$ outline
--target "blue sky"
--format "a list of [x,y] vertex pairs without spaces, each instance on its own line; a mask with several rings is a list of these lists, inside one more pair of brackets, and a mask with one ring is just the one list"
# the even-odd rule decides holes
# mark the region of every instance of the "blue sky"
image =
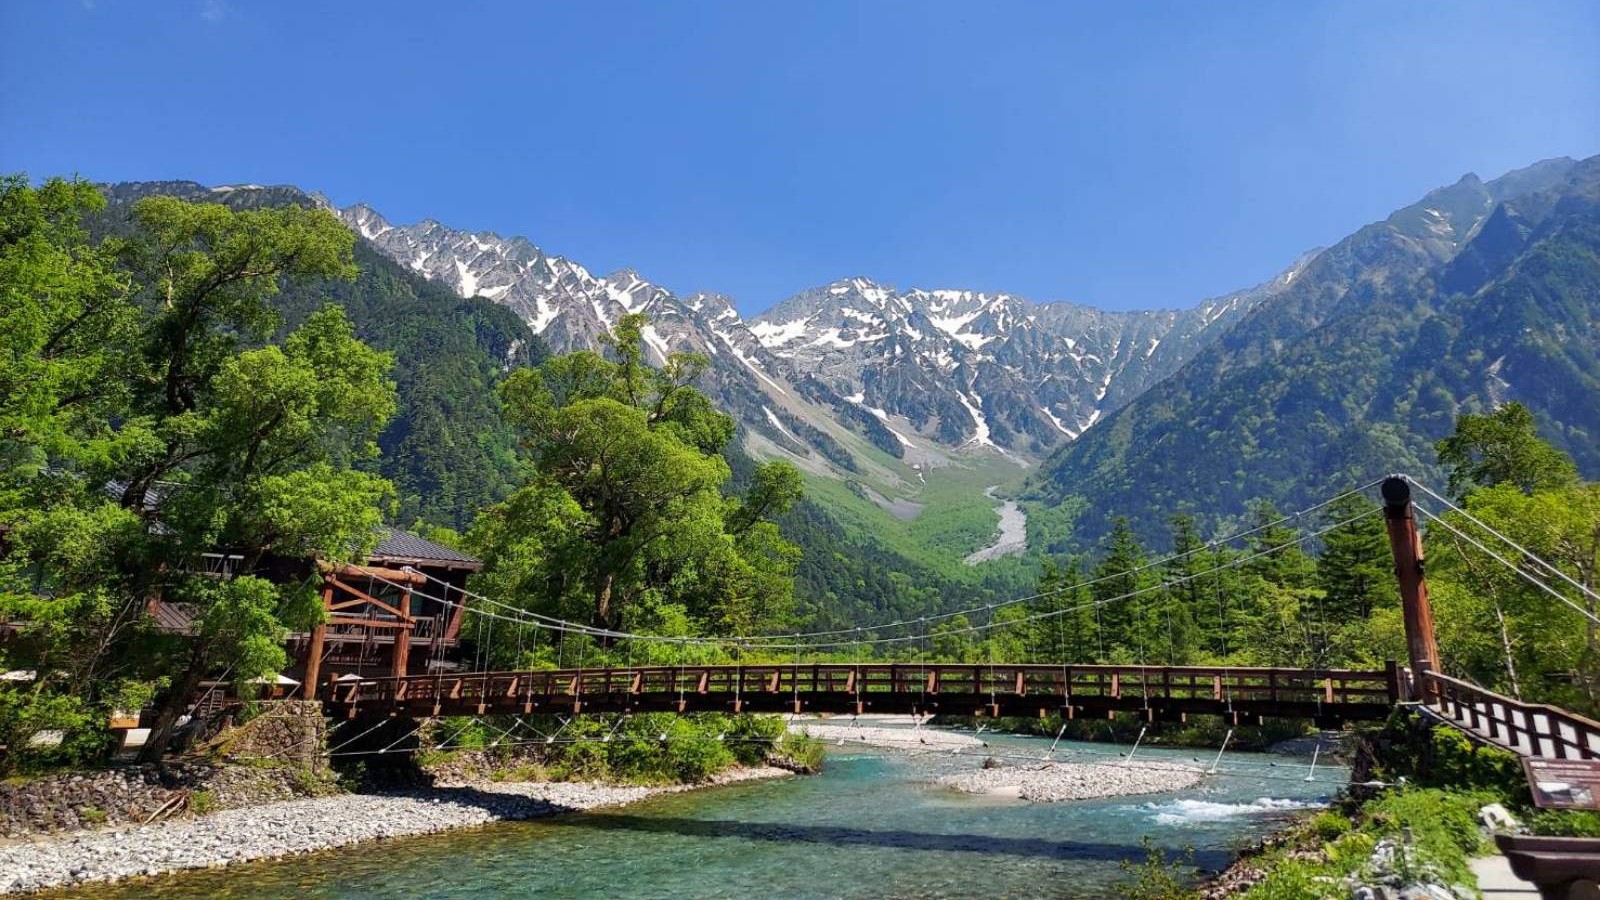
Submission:
[[600,273],[627,266],[676,291],[721,290],[753,313],[805,287],[857,274],[900,286],[981,288],[1118,308],[1177,306],[1265,279],[1310,246],[1328,243],[1470,170],[1487,177],[1544,157],[1600,154],[1600,3],[1141,3],[741,2],[417,3],[66,0],[0,4],[0,169],[114,180],[159,178],[297,184],[345,204],[365,200],[398,222],[430,217],[461,227],[523,235]]

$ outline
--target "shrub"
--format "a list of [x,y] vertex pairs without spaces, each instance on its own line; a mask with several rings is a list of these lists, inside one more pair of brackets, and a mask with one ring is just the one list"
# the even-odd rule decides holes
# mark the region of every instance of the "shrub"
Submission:
[[1333,868],[1343,874],[1349,874],[1358,870],[1367,862],[1376,846],[1376,840],[1372,835],[1361,832],[1352,832],[1336,839],[1324,847],[1324,853]]
[[802,734],[785,734],[776,744],[775,749],[778,754],[790,761],[799,772],[816,772],[821,770],[826,754],[824,743],[820,739]]
[[1323,866],[1305,860],[1281,858],[1274,861],[1265,878],[1246,891],[1242,896],[1246,900],[1315,900],[1344,895],[1330,891],[1329,874]]
[[703,733],[691,733],[675,737],[667,743],[667,758],[671,773],[678,781],[689,783],[702,782],[734,764],[734,756],[725,743]]
[[[0,687],[0,745],[11,749],[0,756],[0,776],[41,773],[57,769],[74,767],[103,758],[110,748],[111,736],[103,716],[80,698],[62,694],[25,692]],[[60,731],[64,736],[59,744],[34,746],[30,741],[42,731]]]
[[90,805],[82,807],[78,811],[78,815],[81,822],[91,825],[101,825],[105,824],[108,818],[107,813],[98,807]]
[[1197,900],[1202,895],[1195,887],[1199,874],[1194,864],[1194,852],[1191,848],[1176,856],[1170,856],[1145,836],[1140,840],[1145,859],[1139,863],[1125,860],[1120,864],[1123,870],[1134,875],[1133,883],[1124,886],[1121,896],[1130,900]]
[[1315,816],[1311,821],[1309,826],[1312,832],[1320,839],[1324,841],[1332,841],[1350,832],[1353,827],[1352,823],[1345,817],[1334,811],[1323,811]]
[[1571,810],[1536,810],[1528,815],[1524,824],[1535,834],[1550,836],[1581,837],[1591,837],[1600,838],[1600,812]]
[[195,816],[203,816],[215,810],[216,802],[214,795],[209,790],[199,790],[191,793],[188,798],[188,808]]

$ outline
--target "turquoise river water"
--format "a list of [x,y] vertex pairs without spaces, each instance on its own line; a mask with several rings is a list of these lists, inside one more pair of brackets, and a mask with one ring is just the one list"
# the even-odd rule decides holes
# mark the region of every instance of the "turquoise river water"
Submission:
[[[79,895],[101,898],[247,898],[253,900],[349,900],[372,898],[690,898],[1116,898],[1129,878],[1120,861],[1142,859],[1141,836],[1170,851],[1192,846],[1202,867],[1219,870],[1239,847],[1273,830],[1290,811],[1317,804],[1336,791],[1347,773],[1320,767],[1308,784],[1307,759],[1229,752],[1222,763],[1223,772],[1182,793],[1043,805],[961,794],[929,784],[929,777],[979,765],[983,751],[919,756],[833,746],[824,774],[657,797],[628,807],[385,842],[307,856],[89,889]],[[1041,755],[1050,742],[1034,738],[993,736],[991,753]],[[1064,761],[1105,761],[1110,747],[1062,742],[1055,756]],[[1141,749],[1138,759],[1211,763],[1210,753]]]

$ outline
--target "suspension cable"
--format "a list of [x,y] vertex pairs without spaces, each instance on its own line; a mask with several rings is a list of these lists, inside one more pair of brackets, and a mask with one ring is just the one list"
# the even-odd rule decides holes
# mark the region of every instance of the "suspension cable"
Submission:
[[1450,509],[1456,512],[1542,567],[1592,599],[1600,601],[1600,593],[1567,575],[1564,571],[1533,553],[1507,536],[1476,517],[1466,510],[1409,476],[1401,476]]
[[[486,598],[481,598],[497,607],[509,609],[516,613],[515,617],[480,609],[473,612],[484,617],[531,625],[565,633],[641,640],[682,645],[737,647],[748,649],[785,650],[820,649],[846,647],[856,643],[875,646],[913,642],[932,637],[931,633],[904,635],[855,641],[768,643],[753,643],[749,636],[705,637],[650,635],[595,628],[535,614]],[[993,621],[940,632],[941,636],[982,633],[992,629],[1013,627],[1054,618],[1087,608],[1099,609],[1104,606],[1142,596],[1165,587],[1158,583],[1115,596],[1056,610],[1048,610],[1011,620]],[[1274,546],[1226,561],[1211,568],[1173,578],[1171,583],[1184,583],[1221,571],[1238,567],[1293,546],[1306,542],[1380,512],[1377,507]],[[421,596],[451,607],[466,609],[463,604],[416,591]],[[375,576],[378,580],[388,582],[381,576]]]
[[1431,521],[1440,525],[1462,539],[1467,541],[1527,581],[1568,606],[1593,623],[1600,626],[1600,618],[1528,571],[1508,560],[1473,537],[1459,529],[1447,520],[1433,513],[1422,506],[1414,503],[1416,510]]
[[[1376,479],[1292,513],[1189,549],[1152,560],[1127,570],[1110,573],[1085,581],[995,603],[982,604],[955,611],[869,626],[858,626],[859,630],[872,631],[890,630],[924,622],[937,622],[991,609],[1026,603],[1077,588],[1088,587],[1113,579],[1122,578],[1181,560],[1214,546],[1239,540],[1283,524],[1302,520],[1306,515],[1350,497],[1358,495],[1381,483],[1382,479]],[[854,627],[807,632],[746,635],[726,640],[754,648],[764,643],[802,638],[848,635],[858,630]],[[622,633],[559,619],[508,606],[492,598],[461,588],[463,594],[503,608],[509,608],[553,625],[559,625],[602,636],[622,637]],[[814,643],[818,647],[844,647],[849,642]],[[418,571],[422,577],[443,584],[442,580],[428,573]],[[774,649],[791,649],[786,645],[778,645]]]

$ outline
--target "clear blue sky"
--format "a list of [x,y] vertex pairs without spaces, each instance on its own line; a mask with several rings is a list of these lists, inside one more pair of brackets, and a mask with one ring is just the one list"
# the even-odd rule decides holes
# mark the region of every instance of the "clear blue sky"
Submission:
[[753,313],[804,287],[858,274],[901,286],[982,288],[1124,308],[1182,305],[1264,279],[1310,246],[1328,243],[1470,170],[1486,177],[1548,156],[1600,154],[1600,3],[1447,2],[1237,3],[642,2],[301,3],[236,0],[43,0],[0,4],[0,169],[114,180],[159,178],[297,184],[345,204],[365,200],[398,222],[430,217],[461,227],[523,235],[600,273],[627,266],[676,291],[722,290]]

